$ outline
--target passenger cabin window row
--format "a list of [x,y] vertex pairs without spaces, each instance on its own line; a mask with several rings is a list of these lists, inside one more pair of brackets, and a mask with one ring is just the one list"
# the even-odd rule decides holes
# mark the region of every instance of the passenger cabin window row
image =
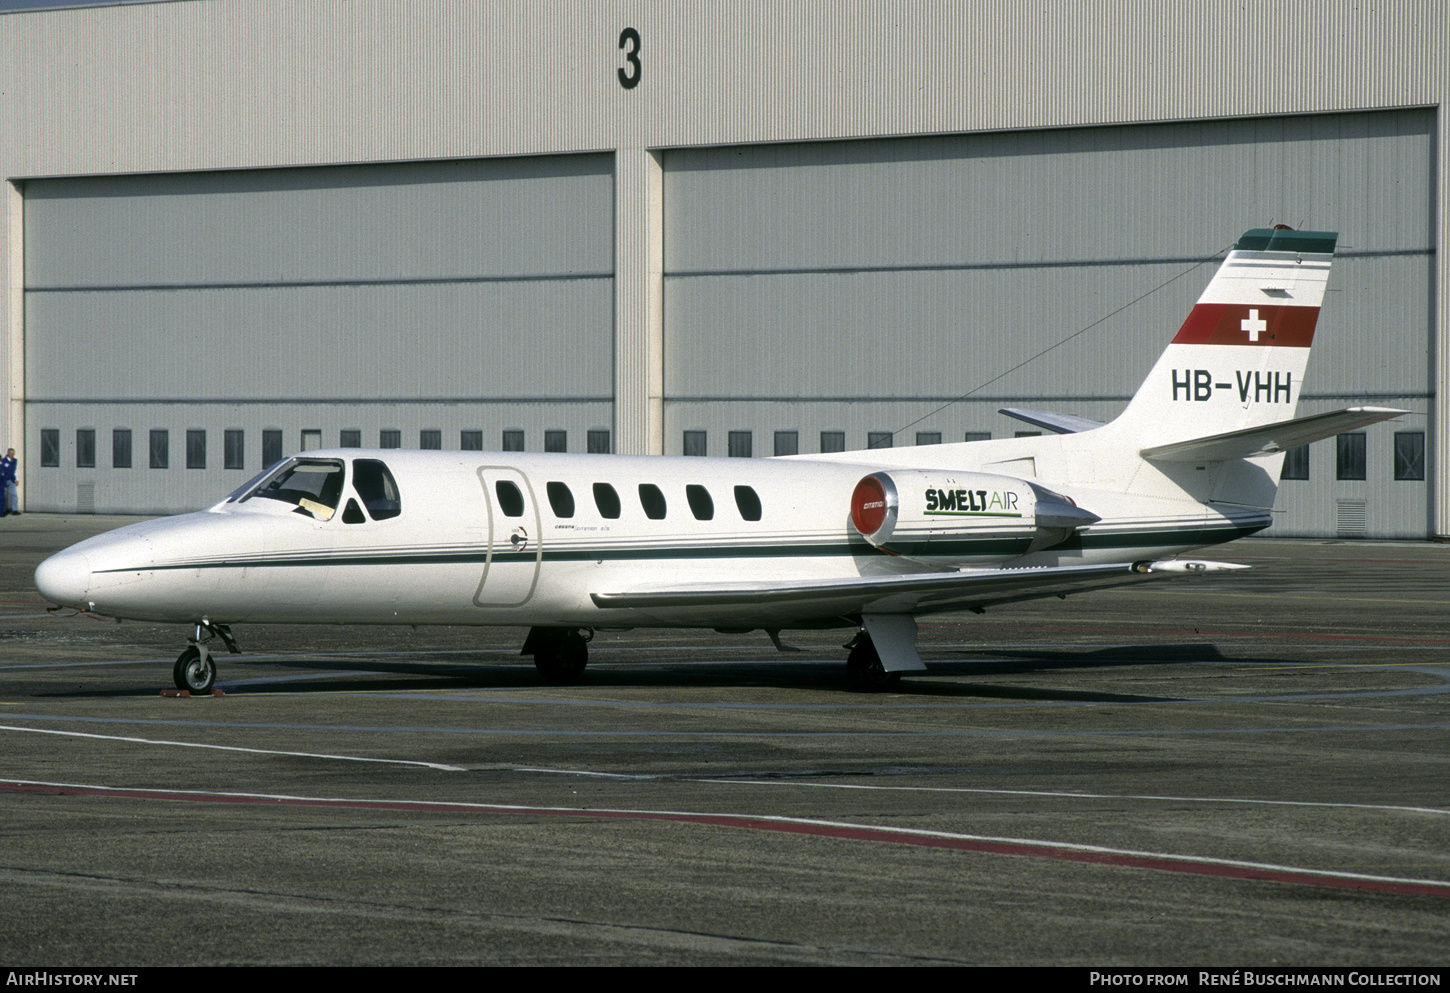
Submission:
[[[527,501],[518,485],[510,480],[496,480],[494,490],[500,510],[505,517],[523,517]],[[576,512],[575,497],[568,485],[558,481],[548,481],[545,485],[545,493],[554,516],[561,519],[572,519]],[[620,519],[623,507],[621,499],[613,484],[597,482],[591,485],[594,504],[601,518],[612,520]],[[637,493],[641,509],[649,520],[663,520],[667,517],[668,505],[664,492],[655,483],[638,484]],[[696,520],[713,520],[715,513],[714,500],[705,486],[689,483],[685,488],[686,503]],[[742,520],[759,521],[762,516],[762,504],[756,491],[748,485],[735,485],[733,491],[736,508]]]

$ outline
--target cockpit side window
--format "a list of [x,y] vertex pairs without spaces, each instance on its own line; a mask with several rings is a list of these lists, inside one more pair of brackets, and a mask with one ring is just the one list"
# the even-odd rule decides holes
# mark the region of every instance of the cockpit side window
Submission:
[[353,464],[353,486],[373,520],[383,520],[397,517],[401,512],[400,494],[393,476],[383,461],[373,459],[354,459]]
[[336,460],[309,460],[298,459],[290,462],[261,481],[242,501],[255,497],[275,500],[297,506],[297,512],[307,514],[318,520],[326,521],[331,519],[335,513],[341,497],[343,484],[343,463]]

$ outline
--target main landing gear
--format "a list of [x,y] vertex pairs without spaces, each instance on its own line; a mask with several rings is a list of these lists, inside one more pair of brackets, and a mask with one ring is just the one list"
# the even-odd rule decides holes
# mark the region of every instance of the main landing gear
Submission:
[[195,625],[195,633],[188,648],[183,651],[176,661],[173,671],[173,677],[176,688],[194,696],[211,694],[214,687],[217,669],[213,656],[206,646],[213,637],[220,637],[232,654],[241,654],[227,625],[214,624],[204,619]]
[[863,630],[851,644],[847,662],[847,675],[852,688],[861,692],[884,692],[894,689],[901,681],[901,672],[886,672],[876,647],[868,633]]
[[593,629],[534,627],[530,631],[521,650],[521,654],[532,654],[536,668],[545,681],[558,684],[575,682],[580,678],[587,664],[588,656],[587,644],[593,637]]

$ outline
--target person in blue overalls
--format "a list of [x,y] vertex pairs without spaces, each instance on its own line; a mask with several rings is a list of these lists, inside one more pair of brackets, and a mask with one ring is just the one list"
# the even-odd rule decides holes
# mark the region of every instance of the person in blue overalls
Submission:
[[18,504],[17,463],[14,449],[10,448],[3,459],[0,459],[0,516],[11,514],[19,514]]

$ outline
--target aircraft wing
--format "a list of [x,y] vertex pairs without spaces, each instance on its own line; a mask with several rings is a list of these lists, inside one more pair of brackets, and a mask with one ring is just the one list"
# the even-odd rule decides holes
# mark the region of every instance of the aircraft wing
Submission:
[[1358,407],[1282,421],[1271,424],[1143,449],[1139,454],[1146,459],[1171,462],[1220,461],[1272,454],[1404,414],[1410,412],[1398,409],[1371,407]]
[[629,590],[590,594],[597,607],[651,609],[759,605],[764,613],[821,616],[861,613],[930,613],[960,609],[979,610],[994,605],[1143,582],[1243,569],[1249,566],[1198,560],[1167,560],[1151,562],[1072,566],[989,569],[811,580],[768,580],[671,586],[647,586]]
[[1103,426],[1103,422],[1071,415],[1025,408],[999,408],[999,413],[1049,430],[1059,434],[1077,433]]

